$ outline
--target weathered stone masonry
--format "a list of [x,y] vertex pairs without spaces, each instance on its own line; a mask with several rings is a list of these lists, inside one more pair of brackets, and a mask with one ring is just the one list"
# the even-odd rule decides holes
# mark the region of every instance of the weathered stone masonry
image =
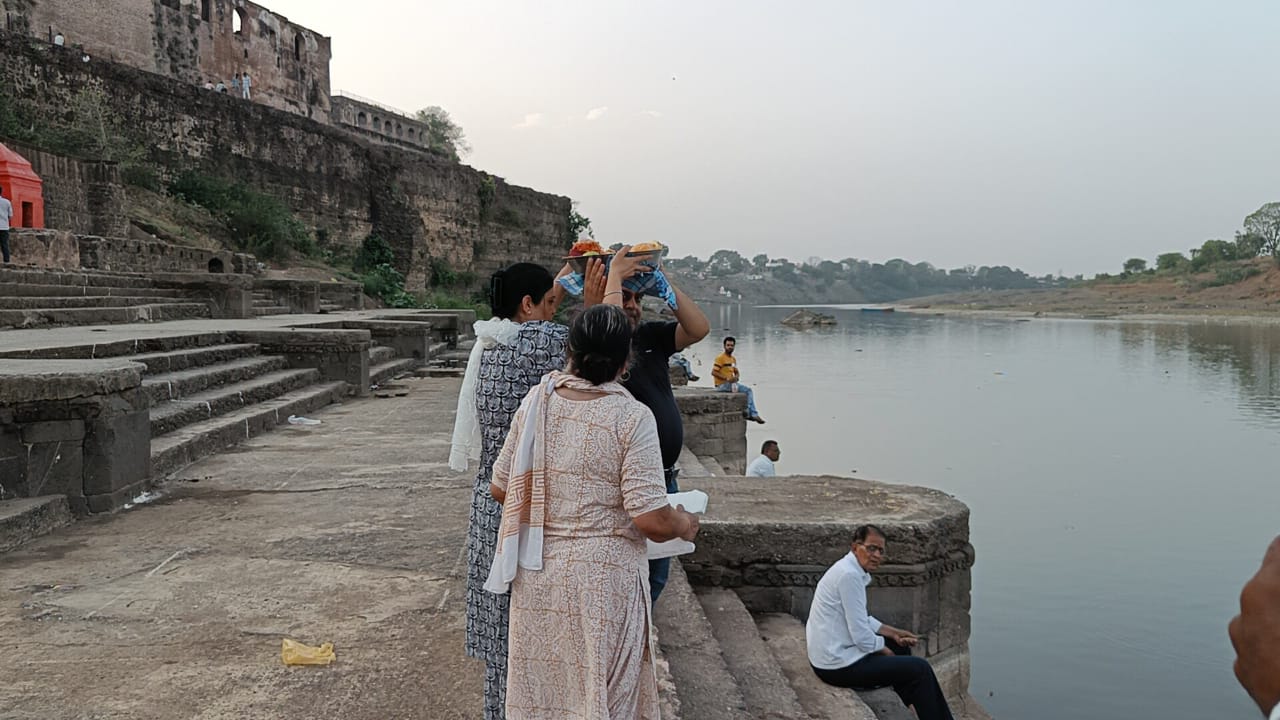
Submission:
[[328,121],[331,47],[330,39],[248,0],[3,0],[7,29],[52,42],[55,35],[61,33],[67,46],[97,59],[113,61],[196,85],[220,81],[230,86],[233,74],[250,72],[254,100],[279,109]]
[[410,290],[425,286],[434,260],[481,277],[498,267],[520,259],[557,267],[566,245],[570,199],[520,187],[430,153],[370,144],[340,129],[119,64],[92,61],[84,64],[76,52],[12,34],[0,34],[0,91],[38,104],[41,113],[58,113],[83,88],[102,88],[113,111],[138,133],[156,161],[171,173],[184,168],[242,181],[285,201],[306,225],[316,230],[332,246],[353,248],[371,232],[378,232],[394,246],[397,268],[406,275]]

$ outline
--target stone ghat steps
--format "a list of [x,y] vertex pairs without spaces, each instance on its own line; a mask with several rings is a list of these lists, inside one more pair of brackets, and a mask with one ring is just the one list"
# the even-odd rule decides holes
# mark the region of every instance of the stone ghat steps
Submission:
[[93,287],[136,288],[150,288],[154,284],[149,276],[138,273],[123,273],[99,271],[62,271],[34,268],[0,268],[0,287],[10,284],[28,284]]
[[369,352],[369,361],[370,369],[369,376],[370,386],[376,386],[381,385],[401,375],[411,372],[423,363],[418,358],[400,358],[393,348],[385,346],[372,346]]
[[201,299],[194,299],[180,290],[156,287],[152,277],[140,274],[91,271],[68,272],[31,268],[0,268],[0,328],[34,328],[52,326],[136,323],[211,317],[209,304]]
[[[670,580],[653,612],[661,651],[668,662],[683,720],[696,720],[898,720],[902,715],[878,715],[854,692],[826,686],[814,675],[807,658],[803,625],[790,615],[765,615],[756,621],[733,590],[718,588],[693,589],[678,562],[672,565]],[[910,717],[910,712],[898,701],[897,706]]]
[[153,439],[192,424],[210,419],[257,403],[272,399],[319,382],[321,375],[317,369],[281,369],[240,382],[222,385],[175,400],[170,400],[152,408],[150,415],[151,434]]
[[198,344],[194,347],[127,356],[148,366],[141,386],[150,403],[152,477],[158,477],[208,454],[287,422],[288,415],[309,412],[347,395],[346,383],[322,383],[322,373],[316,368],[289,368],[284,356],[262,355],[258,345],[249,343],[200,344],[204,338],[195,337],[186,341]]
[[211,317],[208,304],[175,302],[171,303],[153,303],[120,307],[46,308],[15,310],[0,310],[0,328],[32,328],[62,325],[86,325],[139,323]]
[[120,295],[87,296],[83,295],[71,296],[7,296],[0,294],[0,309],[7,310],[84,308],[117,307],[151,304],[157,303],[157,298],[146,296]]
[[287,422],[290,415],[303,415],[341,401],[347,394],[347,384],[342,382],[330,382],[311,386],[282,395],[206,421],[187,426],[159,437],[152,437],[151,454],[152,477],[159,478],[176,471],[205,456],[219,451],[268,431]]
[[281,356],[254,356],[235,358],[208,365],[190,367],[180,370],[143,376],[143,391],[149,396],[153,408],[166,401],[182,399],[213,387],[242,381],[285,368],[288,363]]
[[14,283],[0,283],[0,297],[12,298],[19,297],[76,297],[95,298],[123,296],[127,297],[178,298],[184,297],[183,291],[176,289],[145,287],[125,287]]

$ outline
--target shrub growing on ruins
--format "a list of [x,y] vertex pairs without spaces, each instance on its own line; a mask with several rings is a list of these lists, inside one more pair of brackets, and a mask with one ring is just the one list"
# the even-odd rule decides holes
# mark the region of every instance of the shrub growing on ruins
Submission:
[[297,220],[283,203],[244,185],[196,173],[184,173],[170,185],[169,191],[181,200],[207,209],[221,222],[240,248],[266,259],[286,257],[291,251],[312,256],[316,251],[314,239],[303,224]]

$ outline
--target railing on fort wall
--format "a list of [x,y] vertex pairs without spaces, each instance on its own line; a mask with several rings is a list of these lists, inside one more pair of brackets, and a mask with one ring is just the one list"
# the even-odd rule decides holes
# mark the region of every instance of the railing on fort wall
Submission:
[[400,116],[411,121],[417,122],[415,115],[368,98],[352,93],[344,91],[336,91],[330,94],[335,98],[343,98],[376,108],[389,113]]

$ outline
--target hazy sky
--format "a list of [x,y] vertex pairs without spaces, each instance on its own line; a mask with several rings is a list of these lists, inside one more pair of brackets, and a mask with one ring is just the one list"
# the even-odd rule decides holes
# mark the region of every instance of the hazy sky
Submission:
[[926,260],[940,266],[1009,264],[1037,274],[1117,271],[1125,258],[1186,249],[1213,237],[1230,239],[1246,214],[1280,195],[1280,4],[1272,0],[1201,1],[847,0],[840,2],[760,2],[555,0],[520,2],[389,0],[262,0],[265,5],[333,39],[332,85],[410,111],[438,103],[462,125],[475,149],[465,162],[516,183],[575,198],[605,243],[662,240],[679,256],[730,248],[800,261],[808,257]]

